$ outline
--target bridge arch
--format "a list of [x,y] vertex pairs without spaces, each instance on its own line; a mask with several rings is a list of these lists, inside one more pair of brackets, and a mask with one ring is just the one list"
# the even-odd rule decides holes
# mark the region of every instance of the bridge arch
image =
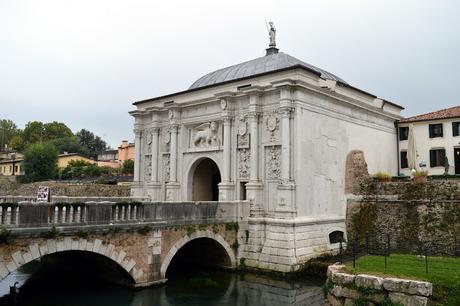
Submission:
[[194,201],[217,201],[219,196],[218,185],[221,181],[221,171],[217,159],[211,154],[205,154],[194,158],[189,163],[186,169],[186,174],[187,184],[186,182],[187,190],[187,199]]
[[112,244],[103,244],[100,239],[88,240],[84,239],[74,240],[70,237],[66,237],[62,240],[50,239],[41,244],[37,243],[33,243],[28,246],[26,250],[22,248],[3,257],[11,259],[8,261],[0,261],[0,281],[7,277],[11,273],[15,271],[25,264],[48,255],[73,252],[86,252],[95,255],[102,256],[113,264],[117,266],[120,270],[125,272],[126,276],[130,281],[131,285],[135,287],[144,281],[144,271],[138,268],[135,260],[128,257],[126,251],[116,247]]
[[225,253],[227,257],[229,264],[228,268],[234,269],[237,267],[237,263],[235,254],[231,247],[225,239],[220,235],[212,232],[208,230],[204,231],[197,231],[188,236],[188,235],[183,237],[172,246],[167,254],[163,260],[161,265],[160,272],[162,278],[166,278],[166,273],[169,267],[171,262],[178,252],[185,246],[191,242],[195,241],[198,239],[207,239],[211,240],[217,244]]

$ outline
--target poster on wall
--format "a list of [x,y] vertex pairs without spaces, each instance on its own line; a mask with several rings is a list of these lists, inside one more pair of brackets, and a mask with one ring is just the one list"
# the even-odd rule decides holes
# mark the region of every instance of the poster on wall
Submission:
[[51,200],[51,191],[49,187],[47,186],[39,186],[38,189],[37,196],[36,200],[38,201],[36,202],[50,202]]

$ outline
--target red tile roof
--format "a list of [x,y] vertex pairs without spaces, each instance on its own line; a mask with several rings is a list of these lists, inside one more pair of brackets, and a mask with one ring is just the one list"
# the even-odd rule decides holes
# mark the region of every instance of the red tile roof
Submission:
[[460,117],[460,106],[457,106],[449,108],[440,110],[428,113],[415,116],[402,119],[400,122],[410,122],[423,121],[434,120],[451,118]]

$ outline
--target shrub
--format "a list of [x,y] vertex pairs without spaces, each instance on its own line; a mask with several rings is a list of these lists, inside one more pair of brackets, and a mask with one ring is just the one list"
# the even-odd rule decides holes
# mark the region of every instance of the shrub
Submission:
[[1,227],[0,230],[0,244],[9,244],[11,239],[11,231],[3,227]]
[[36,143],[29,146],[29,148],[25,151],[23,164],[25,173],[25,181],[31,182],[40,181],[53,178],[56,174],[57,166],[58,152],[56,148],[52,145],[48,143]]
[[121,169],[121,173],[126,175],[133,174],[134,172],[134,161],[129,159],[124,161]]
[[413,176],[416,177],[423,177],[428,175],[428,171],[426,170],[418,170],[414,172],[413,171]]
[[379,181],[383,182],[387,182],[391,181],[392,175],[388,173],[384,172],[379,172],[375,174],[374,173],[374,177]]

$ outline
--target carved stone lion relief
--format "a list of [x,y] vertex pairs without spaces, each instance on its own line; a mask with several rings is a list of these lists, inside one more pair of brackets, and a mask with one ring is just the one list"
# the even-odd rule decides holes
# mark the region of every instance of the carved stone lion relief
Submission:
[[162,158],[163,172],[163,177],[164,181],[169,181],[170,179],[170,155],[168,154],[164,154]]
[[250,177],[250,150],[248,149],[241,149],[239,150],[238,151],[238,170],[239,178],[242,179],[246,179]]
[[281,159],[280,161],[281,155],[281,147],[279,146],[271,146],[265,148],[265,175],[266,179],[280,179],[281,175]]
[[196,127],[192,130],[193,134],[192,139],[193,145],[196,147],[208,147],[219,146],[221,142],[218,133],[219,127],[217,122],[213,121],[214,122],[203,123]]

